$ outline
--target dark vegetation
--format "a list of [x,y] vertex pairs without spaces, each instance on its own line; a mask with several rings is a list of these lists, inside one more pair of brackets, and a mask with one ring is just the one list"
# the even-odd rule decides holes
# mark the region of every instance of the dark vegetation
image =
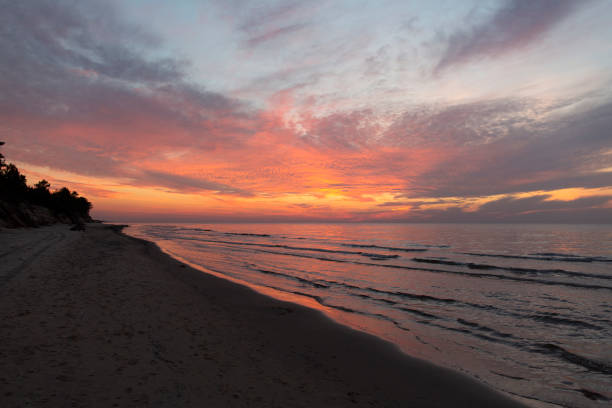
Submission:
[[[76,191],[71,191],[64,186],[58,190],[51,191],[49,183],[44,179],[32,186],[28,186],[25,177],[14,164],[5,162],[4,156],[0,153],[0,220],[0,224],[11,227],[44,225],[59,222],[80,224],[91,221],[89,213],[93,205],[84,197],[80,197]],[[0,142],[0,146],[5,144]]]

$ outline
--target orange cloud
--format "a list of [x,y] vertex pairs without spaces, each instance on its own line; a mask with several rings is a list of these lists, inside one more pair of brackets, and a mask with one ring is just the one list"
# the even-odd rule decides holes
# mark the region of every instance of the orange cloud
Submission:
[[[46,178],[54,184],[65,184],[92,199],[95,215],[121,217],[143,214],[155,219],[217,217],[225,219],[388,220],[494,220],[541,213],[588,214],[609,208],[610,181],[608,169],[612,166],[609,137],[611,101],[602,99],[593,104],[587,95],[548,103],[511,97],[430,104],[409,101],[391,106],[374,88],[367,92],[354,84],[363,93],[356,104],[351,91],[340,92],[317,83],[330,79],[320,72],[296,81],[276,81],[233,92],[210,91],[186,73],[189,63],[171,58],[155,58],[162,53],[150,44],[155,41],[136,35],[129,47],[114,31],[100,37],[92,23],[97,14],[59,4],[57,12],[47,19],[36,5],[6,6],[8,29],[28,47],[15,46],[8,38],[0,38],[0,57],[12,64],[0,81],[0,136],[7,142],[5,156],[17,162],[31,179]],[[243,28],[244,40],[264,49],[286,35],[298,40],[308,26],[284,21],[285,11],[273,19],[256,19],[254,29]],[[492,43],[476,41],[472,35],[457,34],[450,50],[440,63],[445,67],[501,51]],[[353,41],[296,59],[280,75],[299,75],[304,67],[323,63],[339,50],[333,61],[362,56],[362,41]],[[503,47],[513,47],[545,33],[574,8],[564,2],[550,21],[532,20],[525,38],[512,24],[505,24]],[[515,11],[505,9],[492,20],[515,22]],[[27,13],[46,23],[31,27],[17,16]],[[344,70],[329,66],[333,79],[345,84]],[[121,33],[138,31],[113,20],[107,23]],[[537,5],[535,17],[546,15]],[[247,101],[230,95],[250,95]],[[74,26],[64,29],[66,19]],[[476,32],[488,30],[487,23]]]

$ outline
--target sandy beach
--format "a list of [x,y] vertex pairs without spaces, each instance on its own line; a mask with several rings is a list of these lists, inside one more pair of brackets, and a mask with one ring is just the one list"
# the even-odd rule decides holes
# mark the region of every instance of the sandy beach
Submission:
[[392,345],[374,337],[336,324],[317,311],[268,298],[249,289],[191,268],[162,253],[154,244],[123,235],[118,228],[102,224],[90,224],[85,231],[70,231],[67,225],[59,225],[35,229],[0,230],[0,367],[0,405],[4,407],[82,407],[143,406],[166,407],[281,407],[516,407],[520,404],[463,375],[405,355]]

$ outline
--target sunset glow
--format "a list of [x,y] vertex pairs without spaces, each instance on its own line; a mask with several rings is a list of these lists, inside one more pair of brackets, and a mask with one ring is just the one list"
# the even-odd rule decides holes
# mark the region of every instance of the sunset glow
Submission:
[[93,218],[140,221],[262,221],[603,222],[612,220],[612,50],[611,1],[495,1],[437,2],[271,1],[247,3],[228,1],[113,1],[102,7],[98,2],[39,1],[5,3],[0,20],[5,31],[0,40],[2,74],[0,78],[0,140],[6,141],[5,156],[27,175],[29,184],[45,177],[54,188],[65,184],[93,202]]

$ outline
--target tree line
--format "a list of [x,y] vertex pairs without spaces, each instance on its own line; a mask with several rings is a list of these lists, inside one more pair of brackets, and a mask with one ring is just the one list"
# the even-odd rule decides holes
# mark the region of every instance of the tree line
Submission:
[[[51,191],[49,183],[45,180],[41,180],[33,186],[28,186],[26,182],[26,178],[13,163],[6,163],[4,157],[0,152],[0,200],[10,203],[17,203],[24,202],[48,208],[55,214],[65,214],[69,216],[77,215],[88,219],[92,204],[84,197],[80,197],[76,191],[71,191],[65,187],[60,188],[59,190]],[[4,142],[0,142],[0,146],[4,145]]]

